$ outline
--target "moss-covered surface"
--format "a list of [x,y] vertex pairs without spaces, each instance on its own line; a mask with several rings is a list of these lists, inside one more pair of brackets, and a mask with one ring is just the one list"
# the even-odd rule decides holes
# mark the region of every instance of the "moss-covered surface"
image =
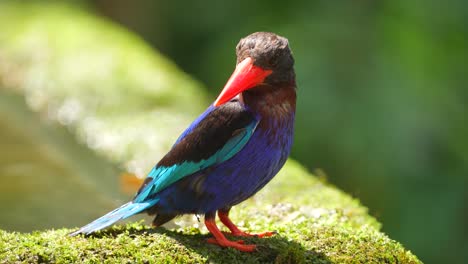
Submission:
[[[58,5],[0,5],[0,24],[5,25],[0,32],[0,108],[3,127],[11,139],[16,132],[29,140],[40,155],[50,157],[55,167],[64,168],[62,177],[67,178],[68,172],[96,176],[115,167],[124,168],[138,174],[148,170],[152,164],[170,144],[180,131],[206,104],[206,96],[195,83],[133,35],[111,24],[80,11]],[[248,238],[245,242],[259,245],[255,253],[242,253],[232,249],[224,249],[204,242],[208,236],[205,228],[193,216],[176,219],[177,229],[152,229],[140,223],[118,225],[89,237],[70,237],[66,235],[73,229],[59,229],[25,233],[0,231],[0,263],[25,262],[47,262],[58,263],[81,262],[102,263],[165,262],[197,263],[204,262],[227,263],[306,263],[419,263],[417,257],[379,231],[380,225],[359,202],[328,184],[325,179],[312,176],[296,162],[290,161],[272,182],[256,196],[233,209],[233,219],[243,229],[255,232],[275,229],[279,235],[264,239]],[[75,200],[90,198],[84,187],[82,196],[67,197],[67,186],[62,186],[64,195],[59,197],[69,203]],[[9,176],[14,170],[4,170],[0,161],[0,174]],[[47,214],[49,218],[61,217],[62,211]],[[84,209],[73,204],[69,207],[76,211]],[[102,180],[96,180],[93,188],[98,189]],[[18,149],[5,142],[0,142],[12,150]],[[90,207],[98,206],[98,202],[89,202]],[[93,164],[88,170],[80,168]]]
[[194,263],[206,262],[225,263],[363,263],[419,263],[418,259],[398,243],[379,231],[379,225],[374,218],[367,215],[367,210],[357,201],[305,172],[303,168],[290,160],[287,166],[268,187],[252,199],[235,208],[233,218],[243,229],[255,231],[270,230],[279,231],[275,237],[261,239],[253,238],[246,239],[246,243],[256,243],[259,249],[253,253],[242,253],[232,249],[224,249],[204,243],[208,236],[203,228],[197,228],[198,224],[174,230],[167,230],[163,228],[152,229],[139,223],[132,223],[125,226],[119,225],[88,237],[68,237],[69,229],[54,230],[23,234],[19,233],[0,231],[0,259],[7,263],[15,261],[32,262],[68,262],[72,261],[99,262],[171,262]]

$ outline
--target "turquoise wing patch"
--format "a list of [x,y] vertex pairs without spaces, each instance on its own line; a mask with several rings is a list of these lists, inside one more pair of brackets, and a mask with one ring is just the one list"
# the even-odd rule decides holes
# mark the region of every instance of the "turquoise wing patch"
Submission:
[[254,132],[259,121],[252,122],[244,128],[240,130],[230,139],[224,145],[221,149],[207,159],[205,159],[195,162],[189,161],[173,165],[168,167],[164,166],[155,166],[147,176],[153,178],[153,180],[143,188],[139,194],[134,199],[135,202],[144,202],[147,198],[151,197],[165,188],[186,176],[190,175],[211,166],[221,163],[230,159],[243,148],[250,139]]

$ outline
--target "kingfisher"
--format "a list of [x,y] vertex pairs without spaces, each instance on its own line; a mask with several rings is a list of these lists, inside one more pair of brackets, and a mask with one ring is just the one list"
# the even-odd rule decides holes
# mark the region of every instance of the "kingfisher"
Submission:
[[181,134],[167,154],[153,167],[132,200],[74,232],[69,235],[89,234],[107,227],[118,221],[140,213],[154,215],[153,226],[160,226],[178,216],[187,214],[204,215],[204,223],[213,237],[208,239],[208,243],[231,248],[250,253],[255,250],[256,245],[227,239],[218,227],[215,221],[217,214],[221,222],[229,229],[232,236],[239,237],[251,236],[266,237],[276,233],[270,231],[254,234],[241,231],[231,220],[229,216],[231,208],[252,196],[265,186],[281,170],[289,155],[293,140],[296,100],[296,86],[293,56],[287,39],[271,32],[256,32],[241,39],[236,48],[237,62],[234,71],[216,100]]

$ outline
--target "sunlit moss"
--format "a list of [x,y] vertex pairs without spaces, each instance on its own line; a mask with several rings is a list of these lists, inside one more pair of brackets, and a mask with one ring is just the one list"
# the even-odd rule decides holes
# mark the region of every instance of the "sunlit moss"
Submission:
[[[29,106],[47,118],[56,121],[75,130],[81,141],[115,162],[124,163],[128,170],[142,177],[159,157],[168,149],[177,136],[203,108],[209,105],[199,85],[179,70],[171,62],[154,51],[138,37],[121,28],[113,26],[110,22],[95,17],[76,8],[62,5],[46,4],[0,4],[0,22],[5,30],[0,31],[0,86],[10,89],[23,92]],[[144,141],[133,140],[145,137]]]
[[233,210],[233,219],[244,229],[254,232],[269,230],[279,231],[276,236],[264,239],[252,238],[245,239],[246,243],[254,243],[258,245],[258,251],[254,253],[242,253],[232,249],[224,249],[205,243],[205,239],[209,236],[206,231],[191,227],[180,228],[172,231],[162,228],[152,229],[139,223],[130,223],[125,226],[118,225],[89,237],[68,237],[69,229],[53,230],[29,234],[11,233],[0,231],[0,248],[4,249],[0,254],[0,258],[8,262],[12,261],[35,262],[41,261],[54,262],[82,261],[89,262],[115,261],[122,262],[149,262],[153,263],[170,262],[197,263],[211,262],[232,263],[370,263],[421,263],[414,255],[379,231],[379,225],[375,219],[367,215],[367,210],[356,201],[345,194],[309,175],[295,162],[289,161],[282,173],[261,193]]

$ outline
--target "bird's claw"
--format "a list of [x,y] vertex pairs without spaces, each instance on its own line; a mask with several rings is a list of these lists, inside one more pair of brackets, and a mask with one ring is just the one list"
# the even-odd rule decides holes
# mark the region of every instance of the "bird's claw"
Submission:
[[[215,244],[218,245],[218,243],[216,239],[214,238],[209,238],[208,237],[207,242],[211,244]],[[232,241],[240,244],[244,244],[245,243],[244,240],[235,240],[237,241]]]
[[277,234],[279,232],[275,231],[268,231],[260,233],[249,233],[241,231],[239,232],[237,232],[227,233],[233,236],[240,237],[257,237],[259,238],[270,237]]
[[206,240],[208,243],[218,245],[222,247],[230,247],[236,249],[240,251],[247,252],[252,252],[256,249],[256,245],[245,245],[243,240],[236,241],[224,240],[217,240],[214,238],[210,238]]

